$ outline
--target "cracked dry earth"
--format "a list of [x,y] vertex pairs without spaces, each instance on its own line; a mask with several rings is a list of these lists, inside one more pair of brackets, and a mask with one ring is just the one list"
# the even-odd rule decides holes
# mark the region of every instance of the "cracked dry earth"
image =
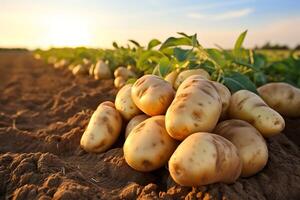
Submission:
[[100,154],[87,153],[80,149],[79,141],[91,115],[99,103],[108,100],[113,101],[117,91],[113,88],[113,80],[101,81],[93,80],[87,77],[74,77],[69,71],[56,69],[40,61],[34,60],[31,53],[9,52],[0,53],[0,200],[7,199],[69,199],[201,199],[268,199],[273,200],[300,199],[300,119],[286,119],[287,126],[283,133],[267,140],[269,151],[269,160],[267,166],[258,174],[249,178],[240,178],[236,183],[229,185],[219,183],[201,187],[182,187],[176,184],[170,177],[167,169],[163,168],[151,173],[141,173],[133,170],[124,161],[122,147],[124,140],[124,131],[118,142],[107,152]]

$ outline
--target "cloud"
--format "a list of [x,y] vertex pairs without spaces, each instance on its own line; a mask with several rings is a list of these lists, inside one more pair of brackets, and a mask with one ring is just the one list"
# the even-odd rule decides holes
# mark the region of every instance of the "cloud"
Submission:
[[232,19],[239,18],[246,16],[254,12],[254,9],[252,8],[243,8],[245,9],[234,10],[222,13],[214,14],[201,14],[193,12],[187,14],[187,17],[191,19],[197,19],[197,20],[201,19],[217,21]]

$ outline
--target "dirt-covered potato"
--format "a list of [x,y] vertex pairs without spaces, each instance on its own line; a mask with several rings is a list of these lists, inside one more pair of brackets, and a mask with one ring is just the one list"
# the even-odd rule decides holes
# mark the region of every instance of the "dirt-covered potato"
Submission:
[[121,88],[126,84],[126,80],[122,77],[116,77],[114,80],[114,86],[119,89]]
[[104,151],[111,147],[117,139],[120,133],[122,124],[122,120],[121,116],[114,106],[113,102],[104,102],[99,105],[97,109],[93,114],[85,131],[81,138],[80,145],[85,151],[91,152],[95,152],[99,153]]
[[300,89],[293,86],[289,84],[281,82],[276,82],[278,83],[269,83],[258,88],[258,91],[262,99],[272,108],[284,116],[291,117],[300,117]]
[[174,88],[177,89],[182,82],[189,77],[193,75],[199,75],[203,77],[205,79],[210,80],[210,76],[208,72],[203,69],[193,69],[189,70],[186,70],[179,73],[174,83]]
[[124,67],[120,66],[122,67],[118,67],[114,72],[114,76],[117,77],[122,77],[126,80],[130,78],[136,77],[136,74],[133,72]]
[[154,75],[144,75],[136,81],[132,87],[132,98],[137,107],[147,115],[152,116],[164,114],[174,98],[175,92],[171,84],[159,77]]
[[237,180],[241,173],[242,163],[236,148],[232,143],[223,137],[215,134],[202,132],[197,132],[186,138],[177,148],[169,160],[169,169],[171,177],[173,178],[175,182],[183,186],[200,186],[215,183],[217,182],[232,183]]
[[224,119],[227,117],[227,111],[229,107],[231,95],[231,93],[227,87],[222,84],[218,82],[213,82],[213,84],[214,84],[221,99],[222,105],[222,109],[221,118]]
[[214,133],[218,134],[224,137],[234,144],[238,150],[240,157],[242,161],[242,171],[241,176],[248,177],[253,175],[262,170],[267,163],[268,159],[268,151],[266,143],[264,139],[257,129],[247,122],[240,120],[229,120],[221,122],[215,129]]
[[125,159],[129,166],[136,170],[145,172],[152,171],[161,167],[165,165],[174,151],[178,143],[167,134],[165,127],[165,117],[161,115],[152,117],[144,121],[139,124],[131,131],[126,140],[123,147]]
[[83,65],[79,64],[77,65],[72,69],[72,73],[75,75],[86,75],[87,74],[87,70]]
[[278,134],[283,130],[285,126],[285,122],[281,115],[267,105],[259,96],[254,93],[247,90],[241,90],[231,95],[230,105],[228,111],[230,118],[235,119],[240,119],[248,122],[254,126],[264,137],[269,137]]
[[94,69],[94,75],[95,79],[99,80],[104,79],[108,79],[112,78],[112,73],[108,65],[108,64],[101,60],[97,62]]
[[174,86],[175,81],[178,75],[178,72],[175,70],[173,71],[168,74],[167,75],[164,79],[168,82],[173,86]]
[[127,84],[120,89],[116,96],[115,102],[115,106],[116,108],[120,113],[123,117],[124,119],[129,120],[135,116],[141,113],[140,109],[137,107],[133,101],[131,96],[132,84]]
[[217,123],[221,113],[222,109],[222,104],[221,99],[214,84],[210,80],[203,79],[201,75],[193,75],[185,80],[180,86],[172,103],[169,107],[166,113],[166,128],[170,136],[178,140],[184,140],[188,136],[193,133],[198,132],[211,132],[215,127]]
[[125,138],[127,138],[130,133],[133,129],[135,127],[142,122],[149,118],[150,117],[144,114],[140,114],[142,115],[138,115],[132,118],[128,123],[126,127],[125,134]]

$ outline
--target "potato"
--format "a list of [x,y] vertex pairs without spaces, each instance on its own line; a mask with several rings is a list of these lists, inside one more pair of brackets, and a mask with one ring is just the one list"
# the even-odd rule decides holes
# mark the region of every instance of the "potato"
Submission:
[[136,170],[144,172],[152,171],[161,167],[165,165],[174,151],[177,145],[176,141],[171,138],[166,131],[165,126],[165,116],[154,116],[144,121],[135,127],[131,132],[127,138],[123,146],[124,154],[125,159],[129,166]]
[[217,123],[221,113],[222,109],[222,103],[219,95],[216,88],[212,82],[208,80],[203,79],[201,75],[193,75],[185,80],[180,86],[172,103],[168,109],[166,113],[166,128],[170,136],[178,140],[184,140],[188,136],[193,133],[198,132],[208,132],[212,131]]
[[94,77],[95,64],[91,64],[90,68],[89,69],[89,75],[93,77]]
[[174,98],[175,92],[171,84],[159,77],[154,75],[145,75],[136,81],[132,87],[132,99],[139,109],[143,111],[146,115],[152,116],[164,114]]
[[200,75],[205,79],[206,79],[210,80],[210,76],[208,72],[203,69],[193,69],[189,70],[186,70],[179,73],[174,83],[174,88],[177,89],[182,82],[189,77],[193,75]]
[[116,77],[114,80],[114,86],[119,89],[121,88],[126,84],[126,80],[122,77]]
[[85,131],[81,138],[80,145],[85,151],[91,152],[95,152],[99,153],[105,151],[112,146],[117,139],[120,133],[122,124],[122,120],[121,116],[114,106],[113,102],[104,102],[99,105],[97,109],[93,114]]
[[123,117],[124,119],[129,120],[135,116],[141,113],[141,112],[137,106],[134,103],[131,97],[132,84],[128,84],[128,85],[123,86],[119,91],[116,96],[115,103],[116,108],[120,113]]
[[135,127],[142,122],[149,118],[150,117],[144,114],[140,114],[142,115],[138,115],[134,117],[128,122],[125,132],[125,138],[127,138],[130,133],[133,129]]
[[175,81],[178,75],[178,72],[175,70],[173,71],[168,74],[167,75],[164,79],[168,82],[173,86],[174,86]]
[[86,75],[87,74],[87,70],[83,65],[79,64],[80,65],[76,65],[72,70],[72,73],[75,75]]
[[54,68],[62,68],[66,67],[69,63],[67,60],[63,59],[59,60],[61,61],[55,63],[54,66]]
[[227,111],[229,107],[231,95],[231,93],[227,87],[220,83],[216,82],[212,82],[216,88],[219,95],[221,99],[222,105],[221,119],[225,119],[227,116]]
[[122,77],[126,80],[130,78],[136,77],[136,74],[133,72],[124,67],[120,66],[122,67],[118,67],[114,72],[114,76],[117,77]]
[[242,171],[241,176],[248,177],[253,175],[262,170],[267,163],[268,159],[268,151],[266,143],[264,139],[260,133],[253,126],[247,122],[240,120],[228,120],[222,122],[215,127],[214,133],[218,134],[224,137],[234,144],[238,150],[240,157],[242,161]]
[[293,86],[289,84],[281,82],[277,82],[279,83],[269,83],[258,88],[258,91],[262,99],[272,108],[284,116],[291,117],[300,117],[300,89]]
[[101,60],[96,63],[94,71],[94,75],[95,79],[108,79],[112,78],[112,73],[109,67],[104,61]]
[[254,126],[264,137],[269,137],[278,134],[283,130],[285,126],[285,122],[281,115],[267,105],[259,96],[254,93],[247,90],[241,90],[231,95],[230,105],[228,110],[230,118],[236,119],[240,119],[248,122]]
[[242,163],[236,148],[230,141],[218,135],[204,132],[197,132],[186,138],[177,148],[169,160],[169,169],[171,177],[173,178],[175,182],[183,186],[200,186],[215,183],[217,182],[232,183],[241,175]]

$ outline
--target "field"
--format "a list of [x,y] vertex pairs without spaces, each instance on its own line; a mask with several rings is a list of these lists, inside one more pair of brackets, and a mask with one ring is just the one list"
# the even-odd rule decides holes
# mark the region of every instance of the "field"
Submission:
[[184,198],[189,199],[298,199],[300,188],[300,136],[300,119],[286,119],[286,127],[282,134],[277,135],[266,140],[269,150],[269,160],[265,168],[259,173],[248,178],[240,178],[233,184],[218,183],[199,187],[182,187],[175,183],[170,176],[168,170],[164,167],[149,173],[138,172],[129,167],[124,160],[122,146],[124,142],[124,128],[117,142],[107,152],[98,154],[87,153],[79,147],[79,141],[93,112],[100,103],[107,100],[114,101],[117,90],[114,86],[112,79],[104,80],[95,80],[87,76],[75,76],[67,69],[56,69],[51,65],[42,60],[36,60],[31,52],[0,52],[0,59],[0,199],[121,199],[180,199]]

